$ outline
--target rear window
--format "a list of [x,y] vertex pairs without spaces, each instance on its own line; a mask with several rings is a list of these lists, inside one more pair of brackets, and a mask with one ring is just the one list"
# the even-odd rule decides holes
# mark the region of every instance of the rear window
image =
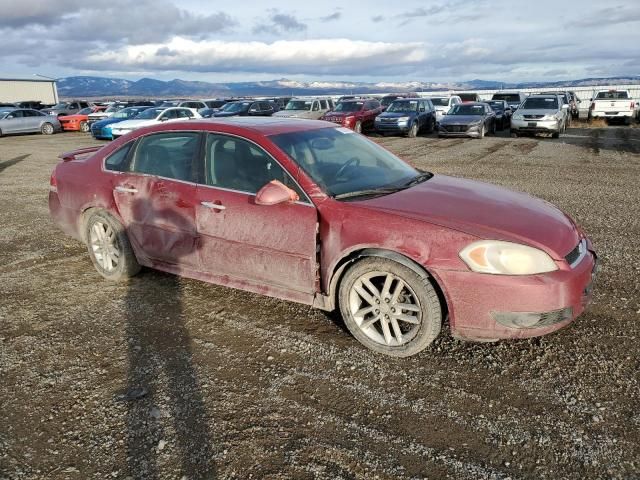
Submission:
[[458,96],[464,101],[475,101],[479,98],[477,94],[475,93],[459,93]]
[[628,99],[628,93],[625,91],[610,91],[606,92],[600,92],[598,93],[596,98],[599,99]]
[[498,93],[493,95],[492,100],[504,100],[508,102],[521,102],[520,95],[516,93]]

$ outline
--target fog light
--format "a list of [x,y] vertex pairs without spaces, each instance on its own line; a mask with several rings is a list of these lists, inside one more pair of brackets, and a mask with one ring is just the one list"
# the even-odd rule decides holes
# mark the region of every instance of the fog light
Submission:
[[527,329],[545,327],[571,319],[573,315],[572,307],[567,307],[563,309],[546,312],[494,312],[492,315],[495,321],[509,328]]

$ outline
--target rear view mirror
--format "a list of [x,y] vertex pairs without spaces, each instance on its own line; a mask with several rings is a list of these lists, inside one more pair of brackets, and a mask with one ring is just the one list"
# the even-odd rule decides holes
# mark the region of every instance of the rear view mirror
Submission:
[[279,204],[287,202],[299,201],[299,197],[297,193],[277,180],[273,180],[262,187],[257,193],[255,199],[255,203],[259,205],[264,205],[266,206]]

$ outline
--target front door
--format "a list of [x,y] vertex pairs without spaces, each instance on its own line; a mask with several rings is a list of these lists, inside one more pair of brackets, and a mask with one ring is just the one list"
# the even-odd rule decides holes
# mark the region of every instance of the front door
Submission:
[[160,261],[176,265],[194,268],[198,267],[199,261],[197,250],[197,232],[195,223],[196,205],[195,163],[200,150],[200,134],[192,132],[173,132],[150,135],[142,138],[135,148],[128,171],[114,177],[114,198],[128,233],[138,254],[151,261]]
[[[316,242],[317,214],[315,208],[288,173],[268,154],[255,144],[236,137],[209,133],[205,146],[205,184],[198,186],[197,227],[201,242],[200,254],[202,269],[214,275],[228,277],[233,282],[247,282],[251,290],[311,303],[316,289]],[[300,201],[267,206],[255,204],[255,195],[260,188],[275,178],[299,193]]]

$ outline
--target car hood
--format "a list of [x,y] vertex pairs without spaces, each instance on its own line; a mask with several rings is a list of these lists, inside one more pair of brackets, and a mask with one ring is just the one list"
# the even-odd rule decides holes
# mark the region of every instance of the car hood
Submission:
[[477,115],[448,115],[444,116],[440,122],[441,125],[467,125],[476,122],[482,121],[485,116]]
[[285,110],[274,113],[273,116],[278,117],[285,118],[289,117],[302,118],[316,118],[324,114],[322,111],[297,110]]
[[244,112],[239,111],[237,112],[214,112],[213,116],[216,117],[224,117],[239,116],[239,115]]
[[151,119],[137,120],[133,119],[131,120],[126,120],[118,123],[116,127],[119,128],[136,128],[154,124],[159,123],[156,119]]
[[407,112],[385,112],[379,115],[379,117],[384,118],[397,118],[411,116],[415,116],[416,112],[409,111]]
[[460,231],[485,239],[495,239],[530,245],[544,250],[555,259],[561,259],[578,244],[579,233],[573,221],[559,209],[546,201],[485,183],[439,175],[414,187],[391,194],[367,200],[352,202],[364,207],[396,214]]
[[522,115],[555,115],[558,111],[559,110],[553,109],[523,109],[521,108],[517,110],[517,112]]
[[129,121],[130,120],[119,118],[107,118],[96,122],[93,124],[99,127],[102,127],[116,123],[120,123],[122,122]]
[[85,120],[89,117],[86,115],[80,115],[77,114],[73,115],[59,116],[60,120]]

